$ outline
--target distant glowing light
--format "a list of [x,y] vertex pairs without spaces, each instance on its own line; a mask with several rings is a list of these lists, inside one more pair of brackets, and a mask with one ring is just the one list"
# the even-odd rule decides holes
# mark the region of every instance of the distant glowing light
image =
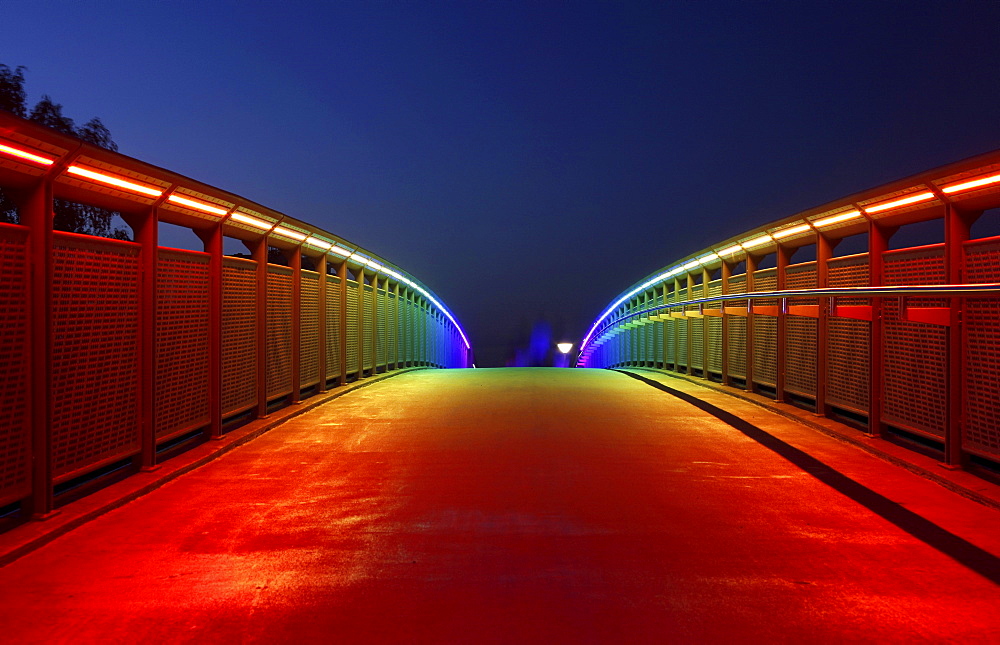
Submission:
[[271,233],[300,241],[304,241],[308,238],[305,234],[280,226],[275,226]]
[[164,192],[149,186],[129,181],[117,176],[104,173],[84,167],[75,165],[72,165],[67,168],[66,172],[73,175],[83,177],[93,181],[116,187],[121,189],[154,197],[160,197]]
[[242,213],[237,212],[230,215],[230,219],[249,225],[262,230],[269,231],[274,224]]
[[864,211],[869,214],[893,209],[912,204],[930,200],[935,198],[934,193],[928,191],[900,199],[882,203],[871,207],[863,207]]
[[567,354],[571,351],[573,347],[573,343],[565,342],[561,343],[557,343],[557,349],[563,354]]
[[853,210],[827,217],[813,222],[814,227],[823,227],[850,220],[858,218],[862,216],[861,212],[856,210]]
[[4,144],[0,144],[0,153],[15,157],[21,160],[29,161],[40,165],[49,166],[53,164],[55,160],[45,157],[17,148]]
[[809,223],[800,225],[785,229],[772,233],[772,237],[775,239],[779,239],[793,235],[811,230]]
[[229,211],[220,207],[179,195],[175,193],[167,197],[167,201],[189,208],[212,214],[223,216],[227,214]]
[[765,235],[758,237],[743,243],[741,245],[744,249],[748,249],[756,247],[774,241],[770,235],[765,234]]
[[946,186],[941,189],[943,193],[948,194],[965,191],[996,183],[1000,183],[1000,174],[997,174]]

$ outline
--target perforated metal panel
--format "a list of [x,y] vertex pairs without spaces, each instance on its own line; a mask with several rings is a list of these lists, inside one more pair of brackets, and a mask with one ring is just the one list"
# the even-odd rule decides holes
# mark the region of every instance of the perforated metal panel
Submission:
[[267,271],[266,354],[265,358],[267,395],[269,399],[291,393],[292,387],[292,270],[287,267],[268,264]]
[[140,446],[138,416],[139,374],[138,321],[139,245],[57,232],[54,237],[52,381],[52,468],[56,481],[138,453]]
[[412,301],[408,300],[405,307],[405,328],[406,350],[406,360],[409,362],[416,360],[417,353],[416,348],[417,340],[415,336],[415,326],[414,321],[415,315],[415,307]]
[[[943,378],[947,371],[947,327],[900,320],[899,299],[886,297],[883,301],[884,373],[884,395],[883,418],[885,422],[905,429],[927,433],[943,438],[946,426],[947,406],[947,379]],[[885,285],[897,285],[943,284],[947,282],[944,259],[944,244],[920,248],[888,252],[883,255]],[[921,298],[908,299],[908,306],[947,307],[947,300]]]
[[[867,415],[869,403],[869,388],[870,322],[830,317],[828,325],[827,403]],[[830,287],[869,286],[869,278],[867,254],[830,259],[828,266],[828,283]],[[844,305],[867,305],[866,298],[845,298],[837,302]]]
[[222,330],[223,378],[222,407],[224,416],[248,409],[256,404],[256,372],[257,368],[256,343],[256,262],[239,258],[226,257],[223,261],[223,303]]
[[376,293],[376,300],[378,312],[377,323],[376,354],[376,366],[386,366],[386,351],[388,342],[387,321],[388,317],[387,304],[387,295],[385,289],[378,289]]
[[155,422],[157,438],[164,438],[209,424],[209,254],[169,249],[159,249],[157,270]]
[[397,328],[396,339],[396,351],[397,363],[403,364],[407,359],[406,353],[409,342],[406,327],[406,317],[408,309],[408,302],[403,294],[397,298],[396,323]]
[[27,232],[24,228],[0,224],[0,338],[0,506],[27,497],[30,492],[30,428],[28,400],[29,356],[29,320],[27,244]]
[[[710,373],[722,374],[722,334],[723,326],[722,319],[718,317],[706,317],[706,321],[708,337],[708,363],[707,368]],[[714,296],[722,295],[722,280],[709,281],[708,296]],[[721,305],[717,303],[710,303],[704,308],[717,311]]]
[[393,292],[389,290],[387,304],[386,335],[387,333],[386,352],[387,360],[391,363],[396,363],[398,351],[397,345],[398,331],[398,319],[397,298]]
[[374,366],[374,332],[375,328],[374,293],[371,286],[365,285],[363,289],[363,348],[364,369],[372,369]]
[[675,319],[675,330],[677,341],[677,357],[676,362],[678,367],[687,367],[690,359],[689,340],[689,319]]
[[[1000,374],[1000,299],[971,298],[966,301],[964,315],[964,353],[965,361],[963,449],[971,453],[996,459],[1000,456]],[[965,243],[965,281],[972,283],[1000,283],[1000,237]]]
[[347,373],[352,374],[359,371],[359,304],[358,283],[349,279],[347,283],[346,306],[346,339]]
[[326,349],[327,357],[326,376],[328,380],[334,378],[342,376],[340,364],[341,348],[340,330],[341,326],[340,318],[341,306],[341,283],[339,277],[327,276],[327,287],[326,306],[327,310],[326,321]]
[[658,321],[651,324],[653,330],[654,342],[654,350],[652,356],[652,360],[657,363],[662,363],[664,360],[663,346],[664,340],[664,325],[662,321]]
[[[728,375],[739,378],[746,378],[747,353],[746,338],[747,325],[744,317],[731,315],[726,317],[728,353]],[[735,294],[746,292],[746,274],[742,274],[729,277],[728,286],[728,293]],[[746,300],[729,301],[728,306],[735,307],[746,306]]]
[[[809,397],[815,397],[816,389],[817,365],[818,319],[788,315],[786,319],[785,335],[785,389],[790,392]],[[815,261],[788,266],[786,270],[785,283],[786,289],[804,289],[815,288],[819,285]],[[789,299],[789,305],[813,305],[817,303],[817,298],[807,299]]]
[[694,369],[704,369],[705,364],[704,359],[704,342],[705,318],[692,318],[689,323],[691,354],[690,352],[691,364]]
[[306,387],[313,386],[319,382],[319,273],[302,270],[301,274],[300,307],[300,387]]
[[[776,386],[777,363],[777,317],[753,314],[753,376],[754,382],[770,386]],[[777,273],[775,268],[754,271],[753,278],[753,288],[754,292],[773,291],[777,289]],[[761,299],[754,302],[753,306],[777,306],[777,299]]]

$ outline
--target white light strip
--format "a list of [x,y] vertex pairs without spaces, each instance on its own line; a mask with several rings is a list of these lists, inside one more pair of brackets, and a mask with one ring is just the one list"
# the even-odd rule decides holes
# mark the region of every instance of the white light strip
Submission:
[[229,212],[228,210],[199,201],[184,197],[175,193],[168,196],[167,201],[189,208],[217,215],[225,215]]
[[850,211],[830,216],[813,222],[813,226],[817,227],[823,227],[861,217],[862,215],[859,211],[855,210]]
[[116,176],[106,174],[76,165],[71,165],[65,170],[69,174],[84,177],[91,180],[124,189],[128,191],[134,192],[154,197],[158,197],[162,195],[163,191],[144,185],[128,181]]
[[275,226],[271,233],[281,235],[288,238],[297,240],[301,241],[305,241],[307,236],[304,234],[279,226]]
[[328,242],[324,240],[311,236],[306,239],[306,243],[314,247],[324,251],[328,251],[332,246],[332,242]]
[[881,212],[897,208],[911,204],[930,200],[935,198],[934,193],[928,191],[889,202],[879,204],[869,207],[861,207],[865,212],[870,214],[872,213]]
[[949,185],[941,189],[943,193],[948,194],[969,190],[996,183],[1000,183],[1000,174],[983,177],[961,183]]
[[268,231],[272,229],[273,223],[262,220],[239,212],[235,212],[230,215],[230,220],[234,220],[262,230]]
[[801,224],[793,227],[777,231],[771,234],[774,239],[779,239],[811,230],[810,224]]
[[759,237],[750,240],[746,242],[741,243],[741,245],[744,249],[748,249],[763,245],[772,242],[773,240],[770,235],[765,234]]
[[30,161],[42,165],[48,166],[53,164],[54,160],[3,144],[0,144],[0,152],[20,159]]

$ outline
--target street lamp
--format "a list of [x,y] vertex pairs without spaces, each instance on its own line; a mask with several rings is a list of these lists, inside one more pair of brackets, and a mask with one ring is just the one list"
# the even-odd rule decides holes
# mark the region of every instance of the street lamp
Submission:
[[560,353],[556,358],[555,365],[557,367],[569,367],[569,352],[573,349],[573,344],[568,342],[557,343],[556,346]]

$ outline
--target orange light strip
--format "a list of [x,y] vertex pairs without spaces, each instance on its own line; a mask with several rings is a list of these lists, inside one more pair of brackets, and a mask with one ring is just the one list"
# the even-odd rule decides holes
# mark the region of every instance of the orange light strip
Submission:
[[124,190],[141,194],[153,197],[158,197],[163,194],[162,190],[156,189],[146,185],[133,182],[124,179],[118,176],[108,174],[84,167],[75,165],[71,165],[66,169],[65,173],[89,179],[93,181],[113,186]]
[[272,231],[272,233],[282,235],[282,236],[301,241],[305,241],[307,236],[306,235],[280,226],[276,226]]
[[762,245],[773,241],[771,236],[766,234],[762,236],[748,241],[741,244],[744,249],[747,249]]
[[988,176],[956,184],[954,184],[941,188],[943,193],[948,194],[970,190],[991,184],[1000,183],[1000,174]]
[[870,214],[872,213],[881,212],[920,202],[931,200],[935,197],[934,193],[929,191],[913,195],[900,199],[883,203],[870,207],[861,207],[865,212]]
[[0,144],[0,152],[17,158],[21,160],[29,161],[41,165],[48,166],[53,164],[54,160],[27,151],[3,144]]
[[212,214],[223,216],[229,212],[228,210],[203,202],[181,196],[175,193],[170,195],[167,199],[167,201],[189,208]]
[[234,220],[265,231],[270,231],[273,225],[272,223],[249,216],[238,212],[230,214],[230,220]]
[[856,210],[846,212],[827,217],[813,222],[813,226],[818,227],[822,227],[858,218],[862,216],[860,212]]
[[779,239],[807,231],[811,230],[809,223],[800,225],[785,229],[772,233],[772,237],[775,239]]

